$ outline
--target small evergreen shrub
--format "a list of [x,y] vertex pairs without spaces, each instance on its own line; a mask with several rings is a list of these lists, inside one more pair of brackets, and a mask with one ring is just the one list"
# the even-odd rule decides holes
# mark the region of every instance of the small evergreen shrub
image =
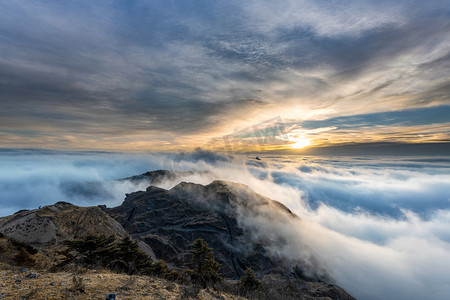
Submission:
[[164,261],[153,262],[150,256],[140,249],[137,243],[128,236],[117,242],[114,236],[107,237],[103,236],[88,236],[82,240],[70,241],[64,242],[68,246],[68,250],[65,254],[67,260],[60,265],[62,266],[68,263],[73,262],[78,265],[89,268],[103,267],[121,273],[126,273],[130,275],[138,274],[159,276],[171,280],[175,280],[180,278],[180,274],[176,271],[170,270]]
[[191,252],[192,256],[191,261],[187,264],[193,269],[189,271],[192,282],[200,285],[204,288],[217,282],[221,281],[220,270],[220,264],[214,260],[212,248],[209,248],[207,243],[203,239],[199,238],[191,244]]
[[261,282],[257,279],[252,269],[248,267],[247,268],[245,272],[245,275],[240,278],[240,288],[246,291],[253,291],[258,289],[262,286]]

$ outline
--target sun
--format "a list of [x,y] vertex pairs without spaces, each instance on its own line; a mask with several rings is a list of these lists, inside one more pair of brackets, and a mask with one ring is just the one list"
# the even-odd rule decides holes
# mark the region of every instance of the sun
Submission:
[[300,139],[298,140],[293,144],[289,147],[296,149],[300,149],[306,147],[310,145],[310,140],[306,139]]

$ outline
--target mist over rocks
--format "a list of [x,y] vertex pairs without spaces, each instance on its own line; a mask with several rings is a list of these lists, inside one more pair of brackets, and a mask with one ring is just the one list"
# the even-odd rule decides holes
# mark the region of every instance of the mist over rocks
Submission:
[[[448,293],[448,261],[449,256],[448,235],[449,214],[448,209],[448,159],[440,157],[401,158],[397,157],[297,157],[263,157],[266,166],[251,164],[246,159],[246,168],[237,161],[217,165],[195,166],[187,162],[180,163],[181,169],[204,170],[208,172],[175,180],[175,184],[183,180],[207,185],[216,179],[244,183],[259,194],[280,201],[302,218],[302,227],[296,220],[292,223],[274,222],[267,226],[266,217],[252,218],[239,218],[247,228],[252,228],[255,237],[262,236],[274,245],[270,250],[271,257],[284,257],[309,262],[328,271],[338,284],[357,297],[363,299],[412,299],[416,297],[423,299],[444,299]],[[170,189],[174,186],[174,182],[164,181],[159,185]],[[400,210],[400,215],[388,213],[393,209]]]
[[[289,208],[278,202],[259,195],[245,185],[220,180],[216,180],[207,185],[182,182],[169,190],[150,185],[146,190],[128,194],[122,205],[114,208],[104,208],[114,219],[118,220],[130,235],[150,246],[155,256],[179,268],[183,268],[190,258],[189,246],[196,238],[203,238],[214,250],[216,258],[222,265],[222,276],[235,279],[243,275],[246,268],[250,267],[260,275],[277,274],[285,278],[317,282],[324,280],[332,280],[311,253],[305,245],[305,256],[308,260],[293,259],[282,254],[278,249],[288,246],[288,236],[279,235],[277,229],[270,231],[271,224],[282,224],[286,226],[301,220]],[[169,175],[169,180],[175,173],[156,171],[153,176]],[[265,227],[260,226],[263,222],[267,223]]]
[[[260,273],[280,266],[280,262],[268,257],[267,252],[261,243],[253,241],[251,234],[243,229],[239,224],[238,216],[245,214],[256,214],[266,206],[276,207],[289,218],[297,217],[281,204],[278,204],[251,191],[245,186],[222,181],[215,181],[206,186],[183,182],[171,189],[167,190],[153,186],[148,187],[146,191],[139,191],[128,195],[122,205],[117,207],[106,210],[111,216],[120,222],[133,237],[141,239],[151,247],[158,258],[162,259],[179,267],[183,267],[190,257],[189,246],[196,238],[204,238],[215,251],[216,256],[222,264],[222,272],[225,277],[238,278],[243,275],[246,267],[250,266]],[[243,192],[243,197],[239,196],[237,191]]]
[[[62,241],[67,240],[80,239],[90,235],[112,235],[121,238],[129,234],[138,242],[140,248],[150,255],[153,259],[162,259],[174,269],[186,269],[186,263],[191,259],[190,246],[196,238],[203,238],[214,250],[214,258],[221,263],[221,275],[227,279],[238,279],[245,274],[245,269],[250,266],[263,281],[274,287],[290,283],[296,286],[296,297],[308,296],[313,299],[324,297],[335,299],[354,299],[339,287],[331,283],[332,280],[318,262],[313,260],[294,260],[273,250],[288,245],[287,236],[275,236],[278,231],[268,232],[272,224],[282,224],[289,226],[291,221],[300,222],[302,220],[283,204],[260,195],[245,185],[221,180],[216,180],[206,185],[182,182],[169,190],[150,185],[146,190],[129,193],[121,205],[113,208],[107,208],[104,204],[97,207],[80,207],[63,201],[34,210],[22,210],[13,215],[0,218],[0,232],[8,237],[43,248],[63,245]],[[172,177],[174,172],[158,171],[153,174],[146,174],[150,178]],[[258,227],[261,221],[267,222],[267,227]],[[305,247],[305,252],[311,251]]]

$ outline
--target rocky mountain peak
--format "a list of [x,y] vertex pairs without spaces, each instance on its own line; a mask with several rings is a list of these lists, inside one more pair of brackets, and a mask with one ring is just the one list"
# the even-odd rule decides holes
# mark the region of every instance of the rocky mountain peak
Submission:
[[164,260],[173,265],[182,268],[189,259],[189,245],[197,238],[203,238],[214,248],[217,258],[222,265],[222,273],[225,277],[234,278],[239,278],[248,266],[261,273],[270,272],[278,270],[283,273],[288,266],[280,260],[269,255],[265,246],[268,241],[255,241],[252,236],[252,232],[243,225],[242,218],[253,215],[263,214],[268,211],[278,214],[286,218],[299,218],[286,207],[280,203],[259,195],[245,185],[221,180],[216,180],[207,185],[182,182],[169,190],[151,186],[144,191],[128,194],[122,205],[117,207],[106,210],[111,216],[120,222],[127,231],[135,238],[141,240],[150,246],[157,257]]

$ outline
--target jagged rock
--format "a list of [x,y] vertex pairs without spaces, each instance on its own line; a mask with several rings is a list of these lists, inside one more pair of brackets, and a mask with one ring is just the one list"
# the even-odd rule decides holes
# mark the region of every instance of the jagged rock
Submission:
[[[285,207],[279,203],[263,197],[255,193],[246,186],[219,181],[215,181],[209,185],[205,186],[188,183],[181,183],[169,191],[152,186],[145,191],[141,191],[129,194],[121,206],[107,210],[110,215],[120,222],[131,235],[142,240],[151,247],[157,257],[182,268],[190,259],[189,245],[197,238],[204,238],[214,250],[216,258],[222,265],[222,273],[225,277],[238,278],[243,274],[247,266],[251,266],[255,271],[262,272],[279,267],[279,262],[269,258],[261,244],[253,243],[249,232],[245,232],[237,223],[237,210],[244,208],[250,212],[264,206],[270,206],[283,212],[287,217],[298,218]],[[237,192],[232,191],[239,188],[239,197]]]

